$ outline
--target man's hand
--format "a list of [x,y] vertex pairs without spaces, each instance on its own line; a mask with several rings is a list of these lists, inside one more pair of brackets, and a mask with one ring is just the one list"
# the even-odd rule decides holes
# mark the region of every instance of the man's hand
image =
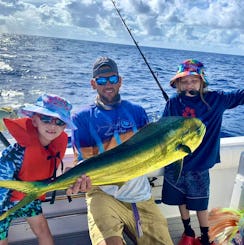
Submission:
[[66,194],[67,196],[71,196],[72,194],[76,194],[80,192],[86,192],[90,190],[92,185],[91,182],[90,178],[88,176],[84,175],[83,175],[81,176],[77,179],[77,180],[75,184],[68,189],[67,188]]

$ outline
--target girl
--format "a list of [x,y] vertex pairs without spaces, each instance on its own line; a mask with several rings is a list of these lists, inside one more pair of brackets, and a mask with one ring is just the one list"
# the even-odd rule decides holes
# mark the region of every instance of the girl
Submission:
[[[215,91],[207,91],[208,82],[204,72],[204,66],[200,61],[189,59],[179,65],[177,73],[170,81],[170,85],[177,90],[177,94],[170,98],[166,105],[163,116],[172,116],[195,117],[199,118],[206,126],[206,133],[202,142],[198,149],[192,154],[185,157],[182,172],[178,179],[175,177],[176,167],[173,163],[165,168],[162,195],[162,200],[165,204],[172,205],[178,205],[184,227],[184,233],[178,245],[204,245],[215,244],[209,241],[208,230],[209,229],[208,218],[209,186],[210,184],[209,171],[215,164],[220,162],[220,134],[222,118],[224,111],[244,104],[244,90],[239,90],[231,92]],[[195,210],[197,214],[201,233],[201,237],[195,239],[195,233],[190,224],[190,219],[189,210]]]

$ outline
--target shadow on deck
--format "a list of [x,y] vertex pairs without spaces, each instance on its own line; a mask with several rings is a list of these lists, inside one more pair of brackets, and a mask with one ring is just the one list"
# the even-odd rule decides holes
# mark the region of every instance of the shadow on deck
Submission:
[[[58,234],[54,235],[55,245],[91,245],[91,243],[89,238],[88,229],[84,230],[76,231],[78,229],[76,228],[74,232],[70,233],[62,234]],[[181,237],[183,230],[183,226],[180,217],[175,217],[177,218],[168,218],[168,223],[169,229],[174,245],[178,245],[177,244]],[[21,236],[25,235],[32,232],[29,229],[27,224],[23,221],[22,223],[14,224],[15,228],[15,232],[20,233],[22,233]],[[34,237],[29,237],[29,239],[25,240],[9,242],[10,245],[39,245]],[[194,214],[191,218],[191,223],[198,236],[198,229],[199,231],[197,219],[195,215]],[[65,223],[71,223],[74,221],[71,216],[63,218],[66,219],[62,221]],[[127,238],[126,237],[127,245],[133,245],[133,243]],[[51,227],[53,222],[49,219],[49,223]],[[77,221],[76,223],[76,227],[81,228],[80,227],[79,225],[77,226]],[[84,217],[81,218],[84,219]]]
[[[57,195],[55,203],[51,206],[49,202],[44,202],[42,205],[44,214],[47,219],[52,233],[55,241],[55,245],[91,245],[89,237],[87,222],[87,210],[84,195],[80,194],[73,196],[72,201],[67,206],[67,198],[63,191],[57,191]],[[31,230],[27,222],[23,219],[18,219],[13,221],[9,231],[9,245],[39,245]],[[180,239],[183,232],[183,226],[180,217],[176,217],[167,219],[170,233],[173,241],[175,245],[176,245]],[[199,234],[199,230],[198,223],[196,215],[191,215],[191,224],[196,233],[197,237]],[[128,245],[134,245],[126,236],[125,239]],[[48,193],[49,198],[47,197],[48,201],[50,198],[50,193]],[[168,213],[165,209],[164,215]],[[147,245],[154,245],[152,244],[144,244]]]

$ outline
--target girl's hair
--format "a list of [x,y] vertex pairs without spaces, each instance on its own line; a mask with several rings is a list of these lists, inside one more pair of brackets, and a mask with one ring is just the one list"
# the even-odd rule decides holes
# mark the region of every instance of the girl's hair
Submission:
[[[207,106],[208,110],[212,109],[211,108],[209,104],[208,104],[204,98],[204,94],[208,92],[207,88],[208,87],[204,86],[204,82],[202,78],[199,75],[198,77],[200,78],[201,84],[200,82],[200,87],[199,91],[200,97],[203,103]],[[180,88],[180,84],[181,78],[177,78],[179,79],[176,79],[175,84],[177,91],[177,93],[181,93],[182,92]]]

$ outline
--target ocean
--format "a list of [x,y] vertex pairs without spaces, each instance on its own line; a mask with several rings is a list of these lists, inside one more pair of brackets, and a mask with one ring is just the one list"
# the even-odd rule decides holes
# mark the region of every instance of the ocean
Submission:
[[[123,82],[121,90],[121,95],[123,99],[130,100],[143,106],[148,114],[151,120],[156,120],[161,114],[165,105],[165,100],[162,93],[135,45],[126,45],[46,37],[9,34],[0,34],[0,107],[6,107],[10,106],[17,108],[21,106],[25,103],[33,103],[39,95],[46,92],[56,94],[69,99],[73,105],[73,111],[78,110],[80,106],[92,103],[96,95],[96,91],[92,90],[90,85],[90,81],[92,74],[92,66],[97,57],[102,56],[108,56],[112,58],[117,62],[120,74],[123,78]],[[179,63],[186,59],[191,58],[196,59],[204,63],[209,83],[209,90],[221,90],[230,91],[244,87],[244,82],[243,78],[244,70],[244,56],[211,53],[160,48],[148,47],[140,47],[150,66],[156,75],[161,85],[170,97],[175,91],[169,85],[170,78],[174,76]],[[234,109],[228,110],[224,114],[221,134],[222,137],[237,136],[244,136],[244,106],[240,106]]]

